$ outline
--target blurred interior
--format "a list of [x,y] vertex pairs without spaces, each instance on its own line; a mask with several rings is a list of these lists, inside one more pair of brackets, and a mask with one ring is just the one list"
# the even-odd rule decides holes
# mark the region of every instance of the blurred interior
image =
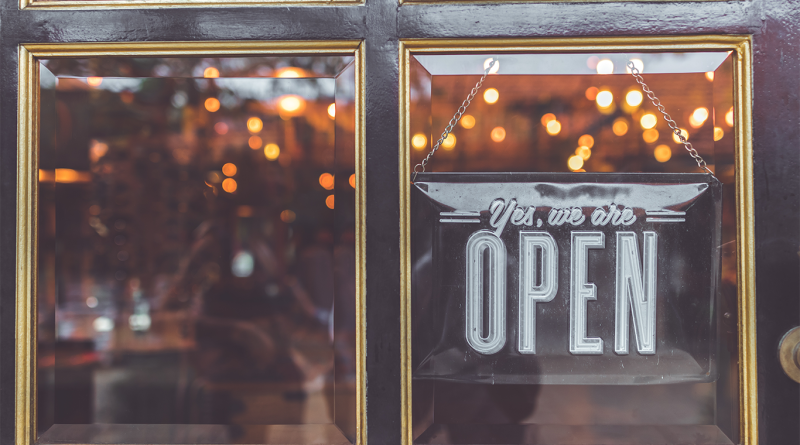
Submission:
[[427,172],[577,172],[699,172],[698,167],[625,67],[629,59],[641,70],[645,80],[723,185],[722,286],[718,309],[722,314],[717,353],[719,379],[714,383],[633,386],[547,385],[494,385],[413,379],[413,433],[416,443],[445,444],[495,443],[542,444],[556,443],[653,444],[685,443],[731,444],[739,441],[737,318],[735,170],[734,165],[733,64],[730,52],[698,53],[570,54],[473,54],[412,55],[410,63],[410,156],[412,168],[424,159],[493,57],[498,61],[452,133],[428,163]]
[[41,63],[41,120],[39,180],[38,425],[39,443],[353,443],[356,421],[355,92],[353,56],[52,59]]

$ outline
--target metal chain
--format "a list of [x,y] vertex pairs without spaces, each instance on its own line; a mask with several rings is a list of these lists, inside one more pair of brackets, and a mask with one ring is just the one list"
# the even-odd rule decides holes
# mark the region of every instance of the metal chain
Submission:
[[704,160],[693,146],[683,134],[677,124],[666,111],[664,106],[645,82],[638,69],[633,62],[629,60],[627,66],[638,84],[641,86],[642,90],[662,115],[664,119],[672,131],[684,146],[688,153],[695,161],[700,168],[712,175],[714,174],[708,167]]
[[464,113],[471,103],[475,96],[478,92],[489,73],[496,63],[496,59],[492,59],[486,68],[481,78],[470,92],[446,127],[441,136],[428,154],[421,163],[414,166],[414,175],[412,182],[414,181],[419,173],[425,171],[425,168],[433,154],[438,150],[440,146],[449,135]]

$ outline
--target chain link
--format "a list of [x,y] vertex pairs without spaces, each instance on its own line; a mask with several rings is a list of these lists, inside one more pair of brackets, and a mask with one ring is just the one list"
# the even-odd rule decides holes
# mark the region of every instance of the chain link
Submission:
[[713,173],[708,167],[705,161],[693,146],[683,134],[677,124],[666,111],[665,107],[656,96],[654,92],[648,87],[640,73],[639,69],[635,66],[633,62],[629,60],[626,64],[632,75],[640,86],[651,102],[658,110],[662,114],[665,121],[676,136],[684,146],[688,153],[695,161],[700,168],[713,175]]
[[462,103],[436,143],[428,154],[421,163],[414,166],[414,175],[412,183],[420,172],[424,172],[426,166],[433,155],[447,138],[453,129],[465,112],[478,92],[489,73],[496,63],[496,59],[492,59],[485,69],[481,78],[472,89],[467,97]]

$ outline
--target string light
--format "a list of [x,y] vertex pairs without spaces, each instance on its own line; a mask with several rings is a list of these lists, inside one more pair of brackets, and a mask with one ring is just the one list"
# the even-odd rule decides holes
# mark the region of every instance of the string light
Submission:
[[591,157],[591,151],[588,147],[584,146],[581,146],[576,149],[575,154],[581,157],[584,161],[587,160]]
[[655,127],[657,123],[657,118],[654,114],[650,113],[646,113],[648,114],[643,115],[640,120],[640,123],[643,129],[651,129]]
[[488,104],[492,104],[496,103],[499,99],[499,93],[497,89],[493,88],[488,88],[484,93],[483,97],[485,102]]
[[644,141],[647,143],[653,143],[657,141],[659,137],[659,133],[656,129],[652,128],[644,131],[642,136]]
[[628,121],[624,118],[620,117],[613,122],[612,129],[613,133],[618,136],[624,136],[628,131]]
[[581,156],[577,155],[572,155],[574,156],[569,157],[567,163],[569,168],[574,171],[582,168],[584,164],[584,160]]
[[546,127],[549,122],[555,120],[556,120],[556,116],[552,113],[547,113],[542,116],[541,121],[542,125]]
[[262,140],[259,136],[254,135],[249,138],[248,143],[249,147],[254,150],[259,149],[261,146],[263,141]]
[[212,113],[218,111],[220,107],[220,103],[218,99],[212,97],[205,100],[204,105],[207,111],[212,112]]
[[553,121],[548,122],[546,126],[546,130],[549,135],[554,136],[560,133],[562,126],[560,122],[556,120],[551,120]]
[[280,149],[278,145],[273,143],[268,143],[264,148],[264,153],[266,158],[271,161],[277,160],[280,154]]
[[261,119],[257,117],[250,117],[247,121],[247,126],[248,130],[252,133],[257,133],[261,131],[263,127],[263,123]]
[[578,143],[580,146],[584,146],[588,148],[592,148],[594,144],[594,139],[591,135],[587,134],[584,134],[579,138]]
[[495,142],[501,142],[505,139],[506,135],[506,131],[503,127],[497,126],[499,127],[496,127],[492,130],[490,135],[491,139]]
[[609,90],[604,90],[597,93],[596,100],[598,106],[602,108],[606,108],[610,106],[613,102],[613,95]]
[[599,91],[597,87],[592,86],[592,87],[587,88],[585,92],[585,96],[588,100],[593,101],[595,100],[597,95]]
[[602,59],[597,63],[596,70],[597,74],[605,75],[606,74],[612,74],[614,71],[614,65],[612,61],[608,59]]
[[456,137],[451,133],[442,141],[441,146],[442,148],[448,151],[452,150],[455,147],[456,143]]
[[475,126],[476,122],[475,118],[472,115],[466,114],[461,117],[460,123],[463,128],[467,129],[471,129]]
[[238,170],[235,164],[231,163],[227,163],[223,165],[222,170],[223,174],[230,177],[235,176]]
[[421,133],[416,133],[412,138],[411,143],[413,148],[417,150],[421,150],[425,148],[427,145],[427,139],[425,135]]
[[232,178],[228,178],[222,181],[222,187],[225,192],[230,193],[234,193],[237,189],[238,186],[236,180]]
[[666,145],[658,145],[654,150],[654,156],[657,161],[661,163],[667,162],[671,158],[672,152],[670,147]]
[[642,103],[643,99],[643,93],[638,90],[630,90],[626,95],[626,102],[629,106],[633,107],[637,107]]
[[690,125],[694,128],[698,128],[702,126],[709,117],[709,110],[704,107],[696,108],[690,117],[689,120]]
[[323,173],[319,178],[319,183],[324,189],[328,190],[332,190],[334,188],[335,180],[334,182],[334,177],[332,174],[328,173]]

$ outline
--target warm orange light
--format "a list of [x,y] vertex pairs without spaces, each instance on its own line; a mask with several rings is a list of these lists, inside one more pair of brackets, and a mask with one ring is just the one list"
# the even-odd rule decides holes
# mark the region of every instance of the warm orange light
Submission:
[[222,182],[222,186],[223,190],[229,193],[234,193],[237,189],[238,186],[236,180],[232,178],[227,178]]
[[96,140],[92,140],[90,148],[90,158],[92,162],[96,162],[100,160],[104,156],[105,156],[108,151],[108,144]]
[[103,77],[88,77],[87,80],[87,84],[93,87],[96,87],[101,85],[103,81]]
[[335,103],[332,103],[328,106],[327,111],[327,112],[330,118],[333,119],[335,118],[335,113],[336,115],[335,108]]
[[490,135],[491,139],[495,142],[501,142],[505,139],[506,135],[506,131],[503,127],[497,126],[499,127],[496,127],[492,130]]
[[598,62],[596,66],[596,70],[598,74],[612,74],[614,71],[614,65],[612,61],[608,59],[603,59]]
[[249,147],[254,150],[261,148],[263,142],[261,138],[258,136],[254,135],[249,138],[248,143]]
[[455,147],[456,143],[456,137],[451,133],[442,141],[441,146],[444,149],[448,151],[452,150]]
[[278,145],[273,143],[268,143],[264,148],[264,153],[266,158],[271,161],[277,160],[280,154],[280,149]]
[[92,180],[92,175],[90,172],[78,171],[72,169],[57,168],[55,171],[55,181],[59,183],[66,183],[89,182]]
[[630,90],[626,95],[626,102],[629,106],[633,107],[637,107],[642,103],[643,99],[643,95],[641,91],[637,90]]
[[562,127],[560,122],[556,120],[551,120],[553,121],[548,122],[546,126],[546,130],[549,135],[554,136],[560,133]]
[[709,117],[709,110],[704,107],[696,108],[690,117],[689,120],[690,125],[694,128],[698,128],[702,126]]
[[569,158],[567,163],[569,168],[574,171],[582,168],[584,164],[584,160],[582,157],[577,155],[574,155]]
[[219,122],[214,125],[215,132],[220,135],[226,135],[229,129],[227,124],[223,122]]
[[277,73],[277,77],[282,78],[299,78],[303,76],[303,70],[293,67],[285,67],[280,69],[279,69]]
[[286,223],[290,223],[294,221],[296,218],[296,213],[291,210],[286,210],[282,211],[280,215],[281,220]]
[[475,126],[476,122],[475,118],[472,115],[466,114],[461,117],[460,123],[463,128],[467,129],[471,129]]
[[413,148],[417,150],[421,150],[425,148],[427,145],[427,140],[426,136],[421,133],[416,133],[412,138],[411,143]]
[[556,120],[556,116],[552,113],[546,113],[546,114],[542,116],[541,121],[542,125],[546,127],[549,122],[555,120]]
[[279,107],[283,112],[290,113],[296,113],[301,112],[305,105],[305,101],[302,97],[295,95],[285,95],[280,98],[278,102]]
[[588,147],[584,146],[581,146],[576,149],[575,154],[581,157],[584,161],[587,160],[591,157],[591,151]]
[[661,163],[667,162],[671,157],[672,153],[670,147],[666,145],[658,145],[654,150],[654,156],[657,161]]
[[657,141],[659,137],[659,133],[656,129],[652,128],[644,131],[642,135],[643,139],[646,143],[653,143]]
[[235,164],[231,163],[227,163],[223,165],[222,170],[223,174],[230,177],[235,176],[238,170]]
[[599,91],[597,87],[593,86],[588,88],[585,92],[585,96],[588,100],[592,101],[596,101],[595,100]]
[[725,115],[725,121],[728,126],[733,127],[734,123],[734,116],[733,107],[731,107],[727,113]]
[[319,183],[324,189],[328,190],[332,190],[334,187],[334,177],[332,174],[328,173],[323,173],[319,178]]
[[713,81],[715,76],[715,73],[712,71],[710,71],[705,73],[705,77],[706,77],[708,81]]
[[[682,128],[679,128],[680,132],[683,137],[687,140],[689,139],[689,134],[687,130]],[[673,132],[672,135],[673,140],[677,143],[682,143],[681,139]]]
[[648,114],[643,115],[640,120],[640,123],[643,129],[650,129],[655,127],[657,123],[657,118],[654,114],[650,113],[646,113]]
[[253,133],[257,133],[261,131],[263,127],[263,123],[261,119],[257,117],[250,117],[247,121],[247,127],[249,131]]
[[585,146],[588,148],[592,148],[594,144],[594,139],[591,135],[587,134],[583,134],[579,139],[578,144],[581,146]]
[[610,106],[613,102],[613,94],[607,90],[603,90],[598,93],[595,99],[598,106],[602,108],[606,108]]
[[203,75],[204,78],[218,78],[220,74],[218,69],[214,67],[209,67],[204,70]]
[[497,89],[493,88],[488,88],[484,93],[483,97],[485,102],[488,104],[492,104],[496,103],[499,99],[499,93]]
[[330,209],[334,209],[334,195],[330,195],[326,198],[325,202],[326,206]]
[[714,127],[714,141],[718,141],[722,139],[724,136],[724,132],[722,128],[720,127]]
[[628,131],[628,123],[626,119],[622,118],[617,118],[614,122],[612,126],[612,130],[615,135],[620,136],[625,135]]
[[220,107],[220,103],[218,99],[212,97],[207,99],[206,98],[205,105],[204,103],[206,109],[210,112],[214,112],[218,111]]
[[351,187],[355,189],[356,185],[356,178],[355,174],[351,174],[348,181]]

